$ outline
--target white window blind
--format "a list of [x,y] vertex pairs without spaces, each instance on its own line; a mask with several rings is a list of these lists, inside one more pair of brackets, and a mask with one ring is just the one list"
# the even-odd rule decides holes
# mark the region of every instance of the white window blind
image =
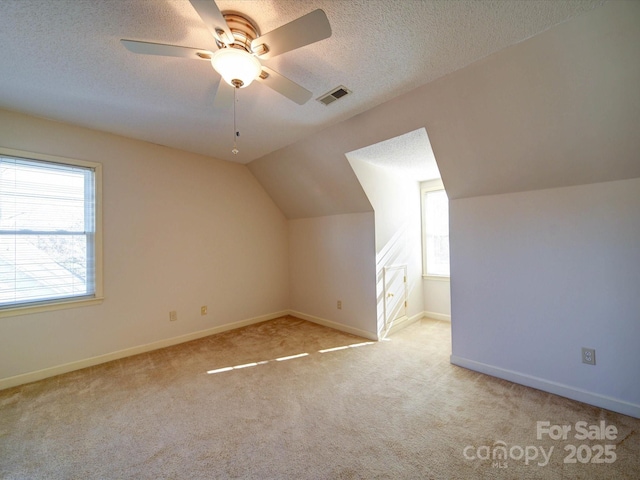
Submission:
[[449,255],[449,226],[448,199],[445,190],[436,190],[424,192],[424,212],[425,234],[426,260],[426,274],[437,276],[450,276]]
[[0,309],[71,299],[95,297],[96,289],[95,255],[96,225],[96,191],[95,168],[0,155]]

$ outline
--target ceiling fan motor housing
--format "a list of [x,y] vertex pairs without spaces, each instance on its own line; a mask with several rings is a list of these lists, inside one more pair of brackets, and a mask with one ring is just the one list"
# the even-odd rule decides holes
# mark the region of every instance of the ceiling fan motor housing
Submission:
[[[228,47],[242,49],[249,53],[254,53],[251,49],[251,42],[260,36],[260,31],[256,24],[250,19],[244,15],[236,12],[226,11],[228,12],[222,12],[225,20],[234,38],[234,43]],[[219,48],[226,48],[225,44],[216,39],[216,42]]]

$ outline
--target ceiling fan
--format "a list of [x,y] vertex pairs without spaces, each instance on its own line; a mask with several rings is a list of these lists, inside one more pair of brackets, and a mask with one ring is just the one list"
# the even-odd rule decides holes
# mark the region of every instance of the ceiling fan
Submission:
[[[319,9],[314,11],[262,35],[254,22],[244,15],[236,12],[221,12],[214,0],[189,0],[215,39],[218,49],[214,53],[210,50],[122,39],[121,43],[130,51],[139,54],[145,54],[178,57],[210,61],[213,67],[234,90],[246,87],[255,79],[300,105],[305,103],[313,96],[311,92],[261,63],[261,61],[316,42],[331,37],[331,28],[325,13]],[[214,105],[225,104],[226,96],[220,82]]]

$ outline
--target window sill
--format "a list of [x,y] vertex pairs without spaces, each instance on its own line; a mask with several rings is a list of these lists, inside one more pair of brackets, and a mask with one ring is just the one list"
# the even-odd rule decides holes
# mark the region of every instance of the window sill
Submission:
[[94,298],[74,300],[69,300],[29,306],[13,307],[9,307],[4,309],[0,309],[0,318],[22,315],[38,313],[49,311],[59,310],[73,308],[102,304],[104,297],[96,297]]
[[423,275],[423,279],[428,280],[432,280],[446,282],[450,282],[450,276],[438,275]]

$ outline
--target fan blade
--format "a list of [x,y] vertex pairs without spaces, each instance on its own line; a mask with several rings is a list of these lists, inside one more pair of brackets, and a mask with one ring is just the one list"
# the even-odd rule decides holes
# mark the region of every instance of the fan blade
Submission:
[[142,54],[166,56],[205,60],[210,61],[213,52],[207,50],[171,45],[137,41],[121,39],[121,43],[130,51],[137,54]]
[[263,66],[262,69],[263,73],[257,78],[257,80],[284,96],[298,104],[303,105],[312,97],[312,93],[296,83],[267,67]]
[[252,51],[262,59],[268,59],[284,53],[327,38],[331,36],[331,27],[324,11],[319,9],[282,26],[257,38],[252,41],[251,46]]
[[190,2],[207,27],[215,38],[221,42],[229,45],[234,43],[234,38],[222,14],[214,0],[190,0]]

